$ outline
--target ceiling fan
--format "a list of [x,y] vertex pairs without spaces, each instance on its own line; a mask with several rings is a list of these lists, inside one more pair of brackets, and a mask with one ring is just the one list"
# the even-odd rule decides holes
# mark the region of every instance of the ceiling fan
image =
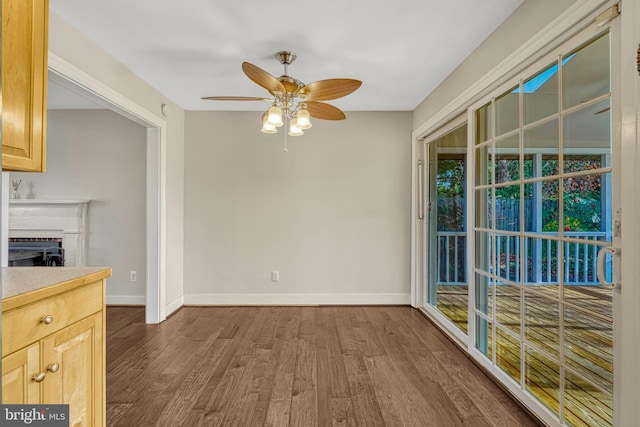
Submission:
[[341,120],[346,118],[345,113],[337,107],[321,101],[337,99],[345,96],[355,91],[361,86],[362,82],[358,80],[342,78],[323,80],[317,81],[306,85],[300,81],[288,75],[288,67],[297,57],[295,53],[287,51],[281,51],[274,54],[275,58],[284,66],[284,74],[279,77],[275,77],[257,66],[247,62],[242,62],[242,70],[251,80],[268,91],[274,98],[235,96],[214,96],[202,97],[203,100],[230,101],[267,101],[272,103],[271,107],[262,115],[262,133],[275,133],[278,127],[288,124],[288,134],[294,136],[303,135],[303,130],[311,127],[310,117],[326,120]]

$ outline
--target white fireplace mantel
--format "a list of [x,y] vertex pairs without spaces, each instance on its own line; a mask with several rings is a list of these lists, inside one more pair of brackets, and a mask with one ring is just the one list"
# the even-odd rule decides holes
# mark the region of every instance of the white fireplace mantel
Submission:
[[10,205],[71,205],[86,204],[90,203],[90,200],[83,200],[61,199],[10,199],[9,201]]
[[90,200],[35,199],[10,199],[9,204],[9,238],[54,237],[58,234],[63,240],[62,244],[65,251],[65,266],[85,266],[87,261],[87,240],[88,232],[87,225]]

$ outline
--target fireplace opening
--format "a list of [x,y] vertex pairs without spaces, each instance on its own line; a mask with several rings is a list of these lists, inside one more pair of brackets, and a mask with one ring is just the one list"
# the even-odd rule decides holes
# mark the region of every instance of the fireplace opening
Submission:
[[64,250],[62,246],[62,238],[21,238],[9,237],[8,266],[64,266]]

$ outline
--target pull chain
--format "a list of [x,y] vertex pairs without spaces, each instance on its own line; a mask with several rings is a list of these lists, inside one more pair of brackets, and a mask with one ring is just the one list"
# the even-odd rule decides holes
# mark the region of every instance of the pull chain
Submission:
[[289,126],[289,120],[286,116],[285,118],[285,123],[284,136],[285,137],[284,142],[284,152],[288,152],[288,148],[287,145],[288,141],[287,134],[288,134],[287,130]]

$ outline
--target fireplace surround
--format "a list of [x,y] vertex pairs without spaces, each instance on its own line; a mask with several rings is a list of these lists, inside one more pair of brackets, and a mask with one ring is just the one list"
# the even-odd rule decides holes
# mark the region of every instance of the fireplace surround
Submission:
[[[90,201],[86,200],[21,199],[14,199],[9,201],[9,241],[11,246],[13,242],[61,242],[61,251],[64,255],[62,265],[79,267],[87,265],[88,217]],[[48,259],[57,265],[61,265],[48,251],[44,256],[50,255]],[[31,245],[27,244],[30,247],[44,246],[38,243]]]

